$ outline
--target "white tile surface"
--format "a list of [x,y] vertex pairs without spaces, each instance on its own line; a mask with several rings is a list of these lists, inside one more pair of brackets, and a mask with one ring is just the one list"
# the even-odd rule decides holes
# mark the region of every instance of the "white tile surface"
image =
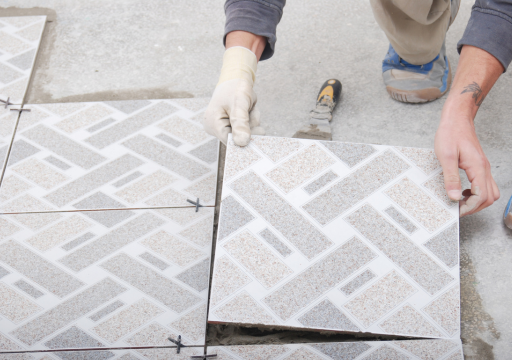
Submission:
[[[213,208],[202,208],[193,222],[186,226],[176,225],[156,210],[115,210],[95,212],[73,212],[0,215],[0,289],[0,332],[0,347],[7,342],[14,348],[30,349],[108,347],[170,345],[166,337],[181,335],[185,344],[205,344],[206,312],[213,217]],[[156,236],[172,240],[194,252],[194,258],[174,247],[162,249],[147,246],[146,240]],[[210,225],[206,230],[187,232],[206,220]],[[199,246],[195,237],[209,237],[209,243]],[[182,212],[195,212],[191,208],[175,210]],[[108,218],[110,227],[103,225]]]
[[9,97],[12,104],[21,104],[26,91],[37,53],[46,20],[46,16],[25,16],[21,17],[0,17],[0,99],[5,101]]
[[[138,100],[134,101],[25,105],[33,111],[21,115],[0,193],[0,212],[7,213],[17,212],[159,207],[192,206],[186,199],[195,200],[199,198],[202,205],[213,205],[215,198],[218,140],[206,134],[200,124],[189,119],[197,114],[197,110],[188,110],[176,102],[164,100]],[[197,102],[203,103],[202,99],[189,99],[190,104]],[[169,131],[181,127],[179,133]],[[175,121],[179,125],[167,126]]]
[[[311,140],[255,137],[248,147],[239,148],[229,140],[225,171],[230,176],[224,181],[216,253],[219,264],[214,267],[209,322],[252,324],[356,332],[366,332],[436,338],[459,338],[459,267],[445,264],[447,258],[458,265],[458,209],[424,191],[421,184],[430,179],[440,179],[437,175],[441,170],[430,149],[396,149],[391,146],[338,143],[334,142],[324,143]],[[319,183],[319,190],[310,193],[304,189],[330,171],[336,175],[332,181]],[[402,226],[404,218],[418,229],[409,234]],[[386,211],[391,205],[403,216],[393,218]],[[282,142],[289,151],[285,154],[276,151]],[[412,194],[426,201],[418,205],[418,198],[406,198]],[[350,294],[340,290],[351,283]],[[265,237],[280,240],[273,246]],[[320,157],[308,156],[313,152],[322,152]],[[444,242],[428,240],[442,237]],[[358,276],[370,272],[376,276]]]

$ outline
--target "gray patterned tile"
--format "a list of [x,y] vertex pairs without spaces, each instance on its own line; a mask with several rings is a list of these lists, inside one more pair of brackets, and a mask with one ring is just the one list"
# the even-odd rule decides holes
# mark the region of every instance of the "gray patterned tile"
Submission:
[[232,196],[229,196],[222,200],[219,231],[218,236],[219,241],[220,241],[248,223],[252,221],[254,217],[249,211]]
[[328,171],[317,179],[310,183],[306,186],[303,188],[309,195],[313,195],[316,192],[321,189],[335,180],[339,178],[334,172],[330,171]]
[[164,270],[170,266],[169,264],[153,255],[147,252],[142,253],[138,256],[147,262],[160,269],[160,270]]
[[[4,277],[6,290],[0,292],[0,314],[5,324],[0,329],[0,335],[17,341],[23,349],[45,348],[45,343],[74,326],[101,343],[121,347],[130,346],[128,339],[152,322],[165,323],[167,336],[183,334],[186,342],[204,343],[206,337],[199,335],[205,329],[212,233],[213,213],[210,208],[202,208],[198,220],[191,224],[206,223],[190,232],[190,228],[162,218],[155,209],[130,210],[134,216],[110,228],[87,217],[84,211],[52,213],[1,215],[0,230],[1,265],[10,273]],[[148,244],[154,248],[147,252],[162,262],[172,257],[176,262],[162,270],[139,257]],[[37,299],[33,298],[18,287],[23,281],[45,295]],[[141,345],[153,346],[156,338],[140,336]],[[66,352],[65,356],[88,359],[86,352]],[[37,228],[28,226],[31,222],[25,219],[34,217],[42,226]],[[179,247],[167,247],[169,238],[175,239]],[[150,351],[151,357],[166,354]],[[177,212],[195,211],[188,209],[172,209]],[[111,351],[118,357],[126,352]],[[107,214],[125,210],[106,210]],[[24,286],[25,291],[34,291]],[[90,344],[99,349],[99,344]],[[57,216],[56,220],[47,215]],[[182,236],[184,231],[189,237]]]
[[[45,346],[51,349],[72,348],[84,348],[105,347],[105,345],[88,334],[81,329],[73,325],[72,327],[49,340],[50,341],[45,342]],[[62,359],[67,360],[106,360],[116,355],[110,351],[99,351],[94,351],[87,354],[84,352],[56,352],[55,354]]]
[[410,234],[417,230],[417,227],[406,217],[398,210],[395,207],[391,206],[384,211],[399,225]]
[[424,289],[430,294],[433,295],[455,279],[434,261],[416,245],[392,225],[373,208],[370,205],[366,204],[348,217],[345,220],[360,232],[399,267],[405,271],[412,278]]
[[117,300],[112,303],[108,305],[96,312],[89,316],[90,319],[96,322],[106,316],[125,305],[122,301],[118,300]]
[[[11,179],[15,174],[20,180],[4,182],[0,188],[0,199],[29,192],[19,184],[28,184],[31,188],[30,194],[42,202],[31,211],[45,211],[51,204],[52,210],[93,210],[103,208],[108,205],[85,200],[100,192],[112,199],[108,208],[136,208],[189,206],[185,199],[195,196],[200,198],[203,205],[213,205],[215,200],[218,140],[209,135],[197,124],[190,124],[203,139],[197,143],[177,136],[178,148],[157,138],[155,132],[162,132],[160,125],[180,109],[166,100],[144,100],[137,104],[132,101],[109,103],[98,102],[94,103],[37,104],[29,105],[31,112],[21,114],[11,153],[7,163],[5,179]],[[0,121],[0,158],[7,148],[2,139],[10,139],[14,128]],[[172,198],[158,195],[165,190],[173,190],[177,195]],[[1,204],[0,212],[11,212],[8,206]],[[166,181],[158,175],[166,174]],[[21,208],[22,213],[30,210]]]
[[344,305],[345,308],[352,314],[367,328],[378,320],[417,291],[408,281],[393,270],[369,288]]
[[308,259],[312,259],[332,245],[331,241],[315,227],[310,222],[279,195],[257,175],[253,172],[249,172],[232,183],[230,187],[265,219],[289,241],[299,249]]
[[286,257],[292,253],[292,250],[291,250],[273,233],[272,233],[270,229],[266,228],[266,229],[259,233],[260,237],[262,238],[277,251],[284,257]]
[[347,296],[349,296],[374,278],[377,276],[371,271],[372,270],[367,269],[359,275],[342,287],[341,286],[340,291],[344,293]]
[[[209,322],[225,324],[241,323],[247,325],[304,329],[323,329],[380,334],[399,334],[403,331],[411,331],[406,323],[385,329],[379,326],[410,300],[412,308],[446,336],[434,316],[445,316],[438,306],[433,306],[433,316],[424,313],[423,307],[442,296],[449,287],[458,286],[459,273],[456,266],[450,269],[441,264],[425,246],[431,236],[411,211],[393,204],[386,192],[407,178],[419,189],[430,177],[418,167],[438,166],[432,150],[398,149],[382,145],[353,144],[255,136],[246,148],[236,146],[228,139],[221,208],[212,280]],[[445,208],[450,215],[449,222],[441,227],[445,229],[457,222],[458,208]],[[348,352],[333,358],[363,358],[377,347],[369,343],[370,348],[353,357]],[[316,149],[323,149],[320,155],[327,162],[318,161],[312,166],[314,156],[308,157]],[[317,350],[310,347],[302,353],[328,358]],[[229,350],[221,351],[232,359],[243,359]],[[447,302],[448,311],[456,311],[456,304]],[[439,252],[449,252],[449,247],[441,243]],[[278,359],[293,358],[292,350]]]
[[329,141],[321,141],[320,143],[324,146],[348,166],[352,167],[356,165],[370,156],[376,152],[375,148],[373,146],[366,144],[348,143],[344,143]]
[[389,333],[418,336],[431,337],[438,338],[443,336],[428,320],[410,305],[407,304],[393,314],[387,319],[379,324],[379,326]]
[[321,224],[324,225],[331,221],[344,212],[407,170],[410,166],[390,150],[388,150],[365,165],[361,167],[331,187],[303,206],[304,210],[307,212]]
[[308,327],[318,329],[332,329],[348,331],[360,331],[359,327],[352,322],[343,312],[336,307],[327,299],[321,302],[299,318],[298,319],[299,322]]
[[15,329],[11,334],[22,342],[30,346],[62,328],[122,293],[128,289],[107,278],[69,298],[43,314]]
[[459,240],[458,227],[457,223],[454,223],[440,233],[429,240],[423,245],[428,249],[438,258],[449,267],[451,268],[459,264]]
[[175,278],[188,285],[196,290],[200,292],[208,288],[209,274],[210,267],[210,263],[209,259],[204,259],[204,260],[184,271],[176,276]]
[[34,298],[38,298],[44,295],[44,293],[40,291],[30,284],[23,280],[19,280],[16,282],[12,284],[18,287],[18,288]]
[[124,254],[120,254],[112,258],[101,264],[101,267],[108,271],[117,277],[167,306],[179,314],[192,306],[199,303],[202,300],[198,296],[176,284],[159,273],[143,265],[135,260]]
[[430,232],[436,231],[439,228],[454,218],[446,209],[428,195],[417,185],[408,178],[406,177],[384,192],[396,203],[400,206],[412,217],[426,228]]
[[[22,17],[3,17],[5,22],[9,21],[9,25],[0,27],[0,52],[2,56],[0,63],[0,98],[5,99],[10,96],[10,101],[14,104],[21,104],[23,98],[25,94],[32,71],[33,63],[38,50],[40,40],[45,23],[46,16],[26,16]],[[13,19],[19,19],[18,23]]]
[[138,216],[126,223],[92,242],[65,256],[59,260],[61,263],[74,271],[78,272],[118,250],[145,235],[163,224],[163,220],[150,213],[146,213],[138,214]]
[[49,261],[40,256],[13,240],[8,241],[0,244],[0,261],[1,261],[25,276],[51,293],[59,297],[64,297],[84,286],[84,283],[73,276],[60,269]]
[[[340,283],[353,273],[376,257],[376,254],[357,238],[352,238],[344,244],[333,251],[322,259],[276,290],[265,297],[264,302],[266,304],[283,319],[286,320],[316,299],[332,287]],[[289,298],[295,298],[294,302],[290,303]]]

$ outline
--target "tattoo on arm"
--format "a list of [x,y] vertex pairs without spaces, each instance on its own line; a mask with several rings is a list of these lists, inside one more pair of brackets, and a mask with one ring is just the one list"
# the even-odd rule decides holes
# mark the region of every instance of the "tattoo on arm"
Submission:
[[482,90],[479,85],[475,82],[471,84],[467,85],[461,93],[461,94],[468,93],[473,93],[472,98],[474,99],[476,106],[478,106],[479,107],[482,103],[485,97]]

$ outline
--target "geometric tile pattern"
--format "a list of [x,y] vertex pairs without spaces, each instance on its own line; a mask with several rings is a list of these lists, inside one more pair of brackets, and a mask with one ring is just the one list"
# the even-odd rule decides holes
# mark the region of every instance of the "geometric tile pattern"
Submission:
[[462,360],[462,344],[460,340],[450,339],[450,340],[438,339],[434,340],[375,341],[371,342],[341,342],[272,345],[248,345],[207,347],[207,354],[217,354],[217,358],[223,360],[247,360],[252,359],[281,360],[380,360],[384,359],[388,360]]
[[[202,205],[213,205],[215,199],[218,141],[204,132],[200,124],[189,119],[196,113],[170,100],[140,100],[104,102],[25,105],[32,112],[23,112],[20,117],[11,152],[7,164],[3,182],[0,187],[0,209],[1,213],[135,208],[193,206],[186,200],[199,198]],[[103,219],[104,225],[112,227],[124,219],[112,215]],[[163,213],[172,220],[183,223],[192,219],[172,218],[173,212]],[[166,141],[163,136],[176,142]]]
[[[14,135],[14,131],[16,123],[18,116],[18,112],[14,111],[10,111],[10,107],[5,108],[5,104],[0,106],[0,171],[3,169],[6,161],[9,146],[11,142]],[[22,184],[18,185],[13,184],[13,191],[19,191],[16,189],[25,187]],[[0,193],[0,203],[7,198]],[[0,227],[0,232],[2,231]]]
[[[189,99],[184,108],[183,101],[148,100],[94,103],[31,105],[32,111],[21,116],[4,180],[0,190],[0,207],[17,213],[0,213],[0,349],[18,349],[99,348],[91,352],[63,352],[48,354],[45,358],[78,359],[108,359],[113,357],[126,359],[185,358],[203,353],[203,348],[186,348],[177,356],[174,349],[126,350],[99,350],[104,347],[149,346],[172,345],[166,337],[181,335],[185,344],[204,344],[213,221],[213,206],[201,207],[198,212],[186,200],[200,198],[202,204],[214,204],[218,142],[205,134],[197,122],[189,120],[202,111],[206,105],[203,100]],[[11,141],[13,133],[2,122],[2,146]],[[186,208],[161,208],[170,205],[186,205]],[[31,359],[30,355],[16,355],[20,359]]]
[[[214,323],[236,323],[351,332],[364,332],[432,338],[459,338],[459,305],[458,207],[448,207],[439,199],[431,195],[421,186],[440,165],[431,150],[373,145],[265,137],[263,142],[257,135],[247,147],[238,147],[228,138],[224,180],[217,241],[208,321]],[[383,348],[381,357],[396,352],[403,354],[398,348]],[[285,151],[279,151],[281,142]]]
[[[11,235],[0,237],[0,266],[8,272],[0,281],[0,335],[26,349],[38,349],[74,347],[117,347],[130,345],[129,340],[151,324],[157,324],[168,336],[181,334],[186,344],[204,344],[204,332],[206,321],[206,308],[211,246],[201,247],[178,233],[206,220],[210,222],[209,236],[211,240],[213,221],[213,207],[204,207],[199,210],[200,218],[187,226],[178,225],[168,220],[155,209],[130,210],[130,215],[114,226],[108,227],[101,222],[87,217],[87,212],[70,212],[52,213],[56,218],[47,219],[47,213],[2,215],[1,219],[17,228]],[[193,258],[178,249],[172,254],[173,248],[148,247],[145,242],[155,236],[171,237],[195,254]],[[51,232],[46,230],[74,218],[87,225],[61,236],[57,231]],[[43,217],[47,225],[40,229],[33,229],[23,224],[22,217]],[[68,250],[61,246],[85,233],[94,234],[88,240]],[[164,260],[169,266],[162,268],[143,260],[142,253]],[[141,340],[141,346],[160,345],[149,341]],[[178,209],[184,212],[195,212],[194,208]],[[107,212],[129,212],[126,210],[108,210]],[[62,232],[66,228],[56,227]]]
[[41,37],[46,21],[46,16],[26,16],[22,17],[0,17],[0,99],[5,101],[9,97],[9,101],[14,104],[21,104],[26,91],[38,49]]

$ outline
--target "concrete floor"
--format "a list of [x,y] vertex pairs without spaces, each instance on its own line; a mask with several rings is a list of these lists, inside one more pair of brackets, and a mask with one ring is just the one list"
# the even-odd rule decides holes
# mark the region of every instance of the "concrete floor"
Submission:
[[[47,14],[49,21],[28,96],[28,102],[34,103],[180,97],[208,97],[215,86],[222,61],[223,0],[208,1],[130,0],[0,0],[0,16]],[[424,105],[405,105],[390,99],[382,85],[380,63],[388,47],[388,42],[374,20],[368,1],[290,0],[278,30],[277,52],[274,58],[259,65],[256,89],[262,114],[262,121],[268,135],[291,136],[313,106],[318,87],[329,77],[336,77],[343,82],[343,99],[338,107],[333,124],[334,140],[426,147],[433,147],[435,132],[445,98]],[[476,123],[478,133],[492,166],[494,175],[503,197],[491,208],[461,220],[462,334],[466,359],[508,359],[512,351],[512,308],[508,306],[512,292],[512,233],[502,225],[501,218],[507,199],[512,193],[512,134],[510,89],[512,85],[512,71],[503,75],[480,108]],[[472,1],[462,1],[460,12],[447,37],[447,47],[453,70],[459,61],[455,46],[462,35],[470,14]],[[211,329],[212,338],[225,343],[234,337],[250,343],[273,337],[239,329]],[[300,333],[287,332],[274,335],[274,339],[296,341],[314,336]]]

